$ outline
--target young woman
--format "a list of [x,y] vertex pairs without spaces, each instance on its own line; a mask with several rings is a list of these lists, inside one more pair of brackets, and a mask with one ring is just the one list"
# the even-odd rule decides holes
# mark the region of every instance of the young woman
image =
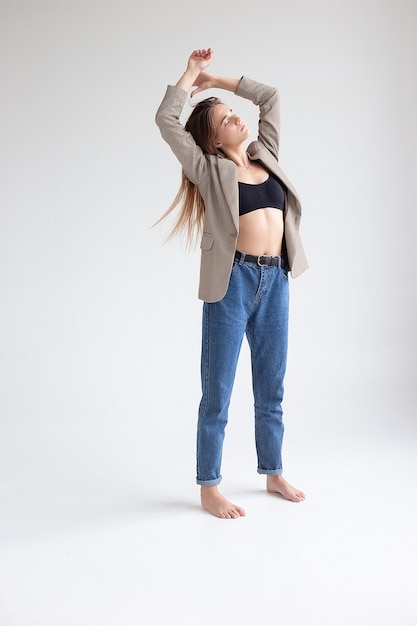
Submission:
[[[204,301],[201,368],[202,388],[197,434],[197,482],[201,487],[201,501],[204,508],[219,518],[236,518],[246,514],[243,509],[225,499],[218,490],[224,436],[233,384],[243,336],[247,336],[251,353],[255,417],[255,434],[259,473],[266,475],[266,489],[296,503],[304,500],[304,494],[283,479],[281,453],[283,434],[282,408],[283,384],[286,365],[288,328],[288,270],[294,278],[308,267],[298,230],[302,209],[295,189],[278,165],[279,133],[279,97],[276,89],[245,77],[239,79],[223,77],[205,72],[212,59],[211,48],[193,51],[189,58],[186,70],[175,86],[170,85],[155,116],[162,136],[182,165],[182,184],[177,196],[164,217],[178,205],[183,205],[172,233],[185,231],[190,238],[196,230],[202,235],[199,298]],[[258,105],[260,114],[257,140],[244,147],[250,132],[239,116],[218,98],[208,98],[197,103],[184,127],[179,121],[191,87],[191,98],[209,87],[229,91]]]

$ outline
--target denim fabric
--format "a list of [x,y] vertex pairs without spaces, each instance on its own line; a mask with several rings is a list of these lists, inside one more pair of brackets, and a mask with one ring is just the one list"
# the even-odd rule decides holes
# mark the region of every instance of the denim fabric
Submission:
[[284,428],[282,418],[283,384],[287,358],[289,289],[287,269],[273,266],[261,267],[254,263],[245,261],[243,257],[234,261],[227,292],[224,298],[219,302],[203,304],[202,349],[201,361],[202,395],[199,410],[197,437],[197,485],[212,486],[220,484],[222,452],[229,407],[239,354],[245,332],[249,343],[251,355],[255,421],[255,436],[258,465],[257,471],[262,474],[279,475],[283,472],[281,452]]

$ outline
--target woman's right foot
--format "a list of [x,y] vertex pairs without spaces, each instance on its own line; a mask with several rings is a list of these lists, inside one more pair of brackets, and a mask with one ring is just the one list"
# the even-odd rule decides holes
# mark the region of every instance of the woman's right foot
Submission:
[[219,492],[217,486],[211,487],[201,487],[201,501],[203,508],[215,516],[224,519],[234,519],[246,515],[244,509],[226,500]]

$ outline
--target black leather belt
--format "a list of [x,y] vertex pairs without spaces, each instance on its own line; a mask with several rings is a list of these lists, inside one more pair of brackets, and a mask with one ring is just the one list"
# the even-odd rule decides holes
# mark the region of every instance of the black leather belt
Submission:
[[285,266],[285,260],[280,256],[272,256],[262,255],[256,256],[243,253],[236,251],[235,254],[235,258],[240,260],[242,257],[244,261],[255,263],[260,266],[272,266],[279,267]]

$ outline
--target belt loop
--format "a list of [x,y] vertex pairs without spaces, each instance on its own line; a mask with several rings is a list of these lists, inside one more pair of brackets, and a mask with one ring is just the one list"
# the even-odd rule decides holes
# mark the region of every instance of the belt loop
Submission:
[[240,253],[239,264],[240,265],[242,265],[245,259],[246,253],[242,252],[244,253]]

